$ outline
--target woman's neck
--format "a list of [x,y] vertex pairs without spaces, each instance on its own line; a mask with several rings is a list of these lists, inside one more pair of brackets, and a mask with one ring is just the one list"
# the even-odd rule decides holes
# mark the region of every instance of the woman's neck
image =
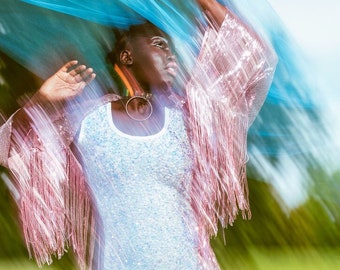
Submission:
[[124,66],[119,66],[115,65],[114,68],[120,79],[123,83],[125,88],[124,93],[127,93],[127,96],[123,96],[119,101],[113,102],[111,107],[112,115],[112,120],[117,128],[126,134],[138,136],[146,136],[155,134],[161,131],[164,126],[165,120],[165,107],[170,107],[174,105],[168,97],[170,91],[166,89],[147,89],[143,88],[133,75],[131,71]]
[[132,100],[123,98],[123,99],[113,102],[111,106],[112,120],[115,125],[118,129],[124,133],[135,136],[146,136],[153,135],[159,133],[163,129],[165,122],[165,106],[156,105],[156,102],[151,100],[150,103],[145,103],[140,106],[148,106],[145,108],[139,108],[140,104],[137,103],[141,102],[144,103],[144,100],[139,101],[137,98]]

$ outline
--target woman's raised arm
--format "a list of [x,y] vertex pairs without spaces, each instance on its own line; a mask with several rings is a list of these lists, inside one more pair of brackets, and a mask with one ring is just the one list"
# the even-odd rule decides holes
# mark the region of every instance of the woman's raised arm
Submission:
[[197,2],[200,6],[212,24],[216,29],[217,30],[219,29],[223,22],[227,12],[227,8],[219,3],[215,0],[197,0]]

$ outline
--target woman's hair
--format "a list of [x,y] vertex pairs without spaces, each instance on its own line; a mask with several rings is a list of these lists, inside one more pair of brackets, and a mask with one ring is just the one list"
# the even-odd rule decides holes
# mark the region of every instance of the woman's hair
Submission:
[[[145,23],[130,26],[127,30],[113,29],[113,30],[116,40],[113,50],[107,54],[107,59],[113,64],[119,63],[119,58],[120,52],[124,50],[127,46],[129,43],[133,43],[135,38],[139,37],[143,37],[152,36],[155,32],[156,31],[161,31],[160,29],[150,22],[146,21]],[[170,41],[170,38],[164,33],[168,38]]]
[[129,30],[122,32],[116,29],[114,29],[114,31],[116,39],[115,46],[114,46],[112,51],[111,51],[107,54],[107,58],[113,65],[117,63],[119,63],[119,55],[122,50],[126,47],[130,39],[129,36]]

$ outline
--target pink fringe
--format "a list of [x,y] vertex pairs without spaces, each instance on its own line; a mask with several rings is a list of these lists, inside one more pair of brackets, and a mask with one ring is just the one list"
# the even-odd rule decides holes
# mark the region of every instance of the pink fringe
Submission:
[[[196,132],[192,132],[190,137],[194,156],[194,171],[191,195],[191,203],[199,225],[198,227],[200,239],[200,253],[205,269],[219,269],[209,242],[211,236],[217,234],[218,226],[218,220],[223,228],[234,222],[240,209],[244,218],[250,218],[251,214],[249,209],[248,194],[245,166],[246,158],[246,146],[247,120],[241,116],[233,117],[225,111],[225,107],[215,103],[213,109],[207,101],[204,106],[196,91],[196,96],[189,99],[191,110],[190,127]],[[204,110],[208,104],[214,111],[212,115],[208,110],[199,112],[197,108]]]
[[78,264],[81,269],[92,269],[92,265],[94,253],[95,231],[95,220],[93,212],[91,197],[89,193],[89,189],[86,184],[83,172],[79,163],[70,150],[68,150],[67,157],[67,168],[69,183],[69,196],[66,198],[68,214],[69,219],[67,230],[71,237],[70,241],[76,256],[78,260]]
[[47,143],[42,144],[41,139],[31,130],[29,136],[23,141],[20,136],[12,135],[16,145],[21,145],[21,153],[15,153],[12,148],[12,156],[9,162],[10,167],[15,176],[16,186],[20,194],[19,205],[19,212],[22,224],[22,229],[30,257],[34,257],[40,268],[44,263],[51,264],[54,256],[59,260],[71,245],[80,269],[92,269],[92,264],[94,245],[94,218],[92,212],[91,200],[80,165],[71,152],[61,144]]
[[192,77],[187,87],[188,109],[189,113],[188,120],[189,137],[191,141],[194,159],[193,170],[193,179],[190,197],[192,206],[198,223],[199,241],[199,251],[204,269],[220,269],[210,245],[210,237],[217,234],[219,223],[223,228],[232,224],[240,211],[244,218],[251,218],[248,196],[248,189],[246,175],[247,149],[247,133],[248,129],[263,103],[270,85],[276,64],[276,58],[275,53],[261,42],[257,35],[243,24],[233,14],[228,13],[218,33],[213,30],[208,31],[205,36],[202,49]]

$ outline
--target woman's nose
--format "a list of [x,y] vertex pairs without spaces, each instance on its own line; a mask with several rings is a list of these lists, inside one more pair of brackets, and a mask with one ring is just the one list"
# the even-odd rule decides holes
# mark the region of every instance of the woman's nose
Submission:
[[176,58],[175,55],[174,55],[171,53],[169,53],[167,57],[168,62],[176,62]]

